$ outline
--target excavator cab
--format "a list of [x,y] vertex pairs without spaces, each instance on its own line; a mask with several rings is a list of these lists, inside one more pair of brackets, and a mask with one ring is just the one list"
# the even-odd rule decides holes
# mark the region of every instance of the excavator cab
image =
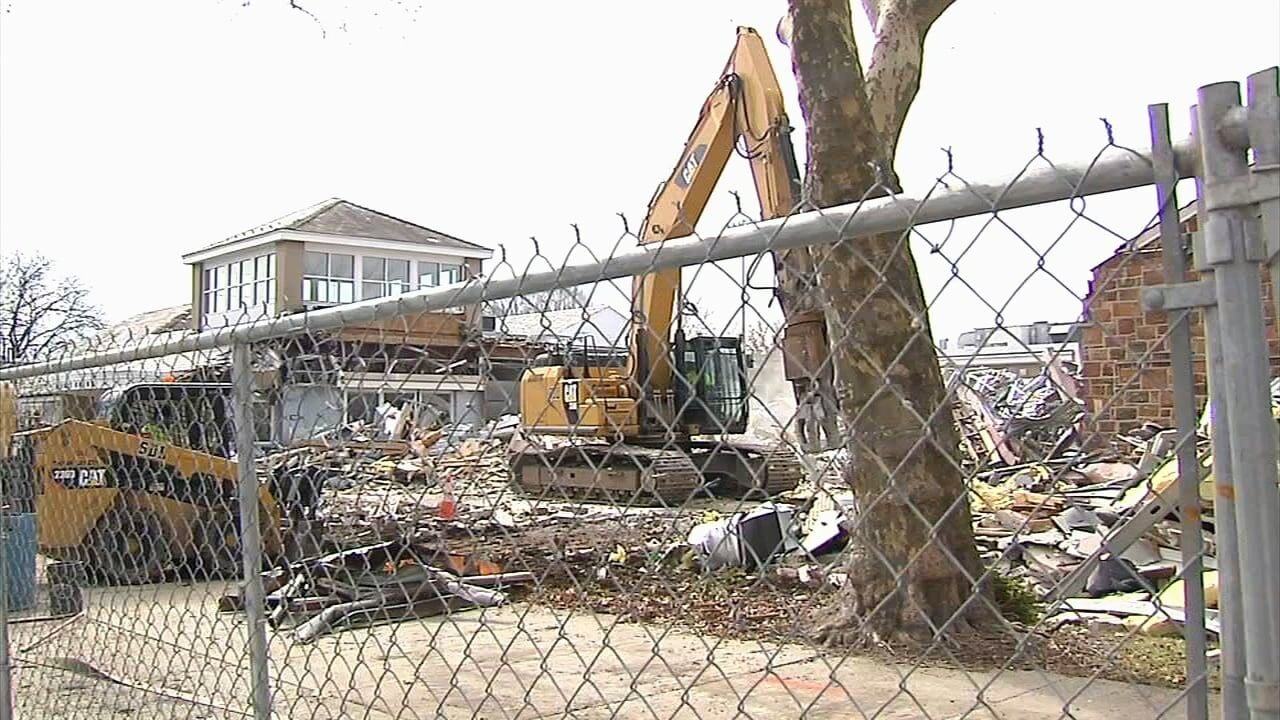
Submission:
[[705,336],[689,338],[677,335],[675,366],[684,382],[677,382],[677,405],[681,410],[681,422],[689,427],[692,434],[716,435],[744,433],[747,427],[749,395],[746,380],[746,365],[740,338]]

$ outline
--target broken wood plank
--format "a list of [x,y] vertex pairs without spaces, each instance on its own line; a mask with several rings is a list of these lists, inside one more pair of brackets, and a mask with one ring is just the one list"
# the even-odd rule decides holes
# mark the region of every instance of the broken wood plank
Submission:
[[535,581],[535,575],[531,572],[510,572],[494,574],[473,576],[465,576],[458,579],[467,584],[485,588],[503,585],[516,585],[529,583]]
[[1017,511],[1008,509],[1001,509],[994,512],[994,517],[1003,527],[1016,532],[1033,532],[1037,533],[1052,530],[1055,526],[1050,518],[1035,518]]

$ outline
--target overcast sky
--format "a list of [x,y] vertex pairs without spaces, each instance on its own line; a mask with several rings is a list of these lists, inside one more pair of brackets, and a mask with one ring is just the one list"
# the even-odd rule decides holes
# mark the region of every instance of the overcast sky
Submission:
[[[305,0],[319,24],[281,0],[98,1],[4,0],[0,23],[0,243],[5,251],[41,251],[91,286],[95,300],[114,318],[186,301],[190,279],[181,253],[334,195],[486,245],[503,244],[518,263],[532,254],[531,236],[558,263],[571,243],[573,222],[595,252],[609,252],[621,233],[620,211],[638,226],[654,189],[668,174],[733,44],[736,25],[755,25],[765,36],[788,97],[793,125],[802,126],[787,50],[773,35],[785,3],[778,0],[515,3],[340,2]],[[1012,175],[1035,155],[1037,126],[1044,129],[1047,155],[1055,162],[1086,161],[1106,142],[1101,117],[1112,121],[1118,143],[1147,147],[1146,104],[1170,102],[1176,134],[1183,135],[1198,85],[1240,79],[1280,60],[1280,4],[1274,0],[1125,0],[958,0],[929,35],[923,89],[909,116],[897,164],[908,194],[923,195],[946,167],[943,146],[954,150],[956,170],[971,181]],[[1003,219],[1046,256],[1045,271],[1036,272],[1037,255],[1007,230],[981,222],[959,223],[942,254],[952,260],[982,231],[958,265],[959,284],[943,256],[920,257],[937,332],[948,334],[993,323],[993,304],[1011,322],[1075,320],[1092,267],[1152,220],[1153,190],[1090,199],[1087,213],[1109,230],[1071,220],[1063,208],[1008,213]],[[734,159],[698,229],[712,234],[734,214],[729,190],[740,190],[750,213],[757,213],[745,160]],[[714,298],[721,313],[728,281],[722,274],[692,295]],[[794,140],[803,155],[803,129]]]

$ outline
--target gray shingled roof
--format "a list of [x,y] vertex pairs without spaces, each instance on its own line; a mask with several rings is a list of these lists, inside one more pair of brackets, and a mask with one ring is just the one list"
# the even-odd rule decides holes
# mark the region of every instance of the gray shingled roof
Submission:
[[[137,360],[89,368],[56,372],[16,381],[19,394],[24,397],[62,392],[91,391],[95,392],[142,382],[155,382],[169,374],[186,372],[200,368],[224,366],[229,360],[229,348],[170,354],[151,359]],[[189,303],[143,312],[111,325],[84,345],[83,349],[89,352],[112,351],[131,346],[148,346],[181,339],[193,332],[187,328],[191,308]]]
[[428,246],[483,250],[487,248],[339,198],[331,198],[314,205],[287,214],[269,222],[238,233],[192,252],[202,252],[281,230],[287,230],[416,243]]
[[515,314],[500,316],[495,319],[496,332],[500,337],[525,339],[534,342],[579,342],[585,337],[591,336],[600,348],[625,347],[628,341],[627,332],[629,318],[615,308],[603,305],[582,309],[555,310],[544,312]]
[[109,326],[100,336],[96,342],[106,347],[114,348],[124,344],[140,342],[147,336],[187,330],[190,319],[191,307],[189,303],[185,303],[140,313],[122,320]]

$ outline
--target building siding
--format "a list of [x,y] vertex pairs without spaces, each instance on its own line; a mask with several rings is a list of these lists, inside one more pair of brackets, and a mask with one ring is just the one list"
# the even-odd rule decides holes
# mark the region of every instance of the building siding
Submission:
[[305,243],[293,240],[283,240],[275,242],[277,283],[276,286],[276,308],[279,313],[289,313],[301,310],[303,306],[302,289],[305,249]]
[[189,325],[190,329],[197,331],[201,330],[203,325],[202,309],[203,293],[203,278],[204,262],[191,263],[192,276],[191,281],[191,307]]

